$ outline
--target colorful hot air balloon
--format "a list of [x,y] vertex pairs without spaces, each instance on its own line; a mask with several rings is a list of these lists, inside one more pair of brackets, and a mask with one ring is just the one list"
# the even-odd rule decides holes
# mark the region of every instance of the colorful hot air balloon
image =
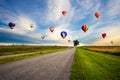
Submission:
[[33,24],[30,24],[30,27],[33,28],[34,27]]
[[100,12],[96,12],[95,15],[97,19],[101,16]]
[[65,39],[66,35],[67,37],[67,32],[65,31],[63,31],[60,33],[62,38]]
[[88,30],[88,26],[84,24],[85,25],[81,25],[83,26],[81,27],[84,32],[86,32]]
[[8,23],[8,24],[11,30],[12,29],[15,27],[15,23],[11,22]]
[[51,27],[49,28],[51,32],[53,32],[55,28],[53,27]]
[[65,17],[67,13],[67,11],[63,10],[65,11],[62,11],[62,13]]
[[106,33],[103,33],[102,36],[104,39],[106,37]]

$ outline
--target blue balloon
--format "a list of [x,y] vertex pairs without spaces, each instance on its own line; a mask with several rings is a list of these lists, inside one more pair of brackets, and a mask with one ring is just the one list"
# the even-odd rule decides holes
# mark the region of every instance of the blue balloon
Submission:
[[62,31],[61,33],[61,37],[64,39],[67,35],[67,32],[66,31]]
[[11,29],[13,29],[14,26],[15,28],[15,23],[11,22],[8,23],[10,24],[8,24]]

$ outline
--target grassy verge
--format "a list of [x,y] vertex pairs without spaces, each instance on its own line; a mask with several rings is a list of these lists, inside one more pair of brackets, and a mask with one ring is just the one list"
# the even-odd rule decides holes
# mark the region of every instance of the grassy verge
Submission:
[[115,55],[120,56],[120,46],[85,46],[87,47],[82,47],[83,49],[97,52],[102,52],[103,53]]
[[70,49],[68,48],[64,48],[62,49],[58,49],[52,50],[54,49],[50,50],[42,51],[36,53],[30,54],[19,55],[19,56],[8,57],[0,59],[0,64],[2,64],[10,62],[19,60],[27,58],[30,58],[36,56],[40,56],[41,55],[50,53],[55,52],[61,51],[66,49]]
[[99,52],[95,52],[87,50],[81,48],[77,48],[76,51],[76,53],[74,57],[74,61],[72,67],[71,76],[71,80],[120,80],[120,56],[116,56],[107,54],[104,54]]
[[20,45],[16,45],[14,46],[0,46],[0,56],[9,55],[15,54],[26,53],[32,52],[43,51],[55,49],[60,49],[67,48],[69,47],[55,46],[34,46]]

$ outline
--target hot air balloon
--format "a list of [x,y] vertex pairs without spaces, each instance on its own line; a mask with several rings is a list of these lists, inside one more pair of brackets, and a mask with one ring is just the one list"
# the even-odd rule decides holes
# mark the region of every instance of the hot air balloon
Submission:
[[67,13],[67,11],[63,10],[65,11],[62,11],[62,13],[65,17]]
[[113,44],[113,41],[111,41],[111,44]]
[[45,39],[45,35],[41,35],[41,39]]
[[71,42],[71,40],[68,40],[68,42]]
[[55,28],[53,27],[51,27],[49,28],[51,32],[53,32]]
[[96,12],[95,15],[97,19],[101,16],[100,12]]
[[12,29],[15,27],[15,23],[11,22],[8,23],[8,24],[11,30]]
[[30,28],[33,28],[34,27],[33,24],[30,24]]
[[60,33],[62,38],[65,39],[66,35],[67,37],[67,32],[65,31],[63,31]]
[[81,25],[83,26],[81,27],[84,32],[86,32],[88,30],[88,26],[84,24],[85,25]]
[[106,33],[103,33],[102,36],[104,39],[106,37]]

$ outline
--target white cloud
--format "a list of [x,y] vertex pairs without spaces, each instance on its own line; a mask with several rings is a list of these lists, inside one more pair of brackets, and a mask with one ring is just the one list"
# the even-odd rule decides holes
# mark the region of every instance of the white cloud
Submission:
[[[76,4],[78,4],[77,7],[79,8],[75,8],[74,11],[75,12],[74,16],[74,20],[77,21],[81,20],[82,21],[84,19],[88,18],[88,15],[91,16],[94,16],[94,14],[96,11],[99,11],[101,1],[99,0],[76,0]],[[74,2],[74,1],[73,0],[73,2]],[[75,6],[76,6],[76,5],[75,4]],[[93,15],[92,15],[92,14],[93,14]]]
[[[66,1],[62,0],[48,0],[48,14],[46,18],[47,21],[50,22],[48,21],[53,22],[58,22],[56,21],[61,22],[61,20],[65,21],[70,19],[72,16],[74,14],[69,0],[64,0]],[[65,17],[62,15],[62,11],[65,10],[67,11],[67,15]]]
[[[104,27],[99,29],[99,30],[96,31],[100,32],[102,33],[98,35],[100,36],[99,39],[95,42],[92,43],[95,45],[111,45],[110,41],[113,41],[114,43],[114,45],[118,46],[119,45],[120,47],[120,35],[119,37],[120,31],[119,32],[120,29],[120,24],[118,24],[114,25],[104,26]],[[101,34],[105,32],[107,35],[105,39],[102,38]]]
[[[19,16],[16,22],[16,26],[15,31],[19,33],[23,33],[23,34],[28,32],[31,31],[35,30],[36,26],[37,26],[35,22],[33,21],[31,21],[33,20],[25,16]],[[30,24],[33,24],[34,27],[32,28],[31,29]]]
[[[73,42],[72,31],[69,30],[69,24],[65,24],[61,25],[55,26],[55,28],[54,32],[50,32],[50,30],[48,29],[44,31],[47,35],[46,40],[48,40],[48,44],[56,44],[67,45],[71,46],[69,45],[73,45]],[[66,31],[67,33],[67,35],[65,39],[62,38],[60,34],[62,31]],[[49,41],[56,42],[54,43],[49,43]],[[71,42],[68,42],[68,40],[71,40]]]
[[71,35],[70,37],[71,31],[69,29],[69,24],[63,24],[65,25],[60,25],[56,26],[54,32],[52,33],[48,30],[46,30],[46,35],[47,33],[48,40],[54,40],[63,41],[63,39],[60,34],[62,31],[66,31],[67,33],[67,38],[66,36],[65,40],[72,39]]

